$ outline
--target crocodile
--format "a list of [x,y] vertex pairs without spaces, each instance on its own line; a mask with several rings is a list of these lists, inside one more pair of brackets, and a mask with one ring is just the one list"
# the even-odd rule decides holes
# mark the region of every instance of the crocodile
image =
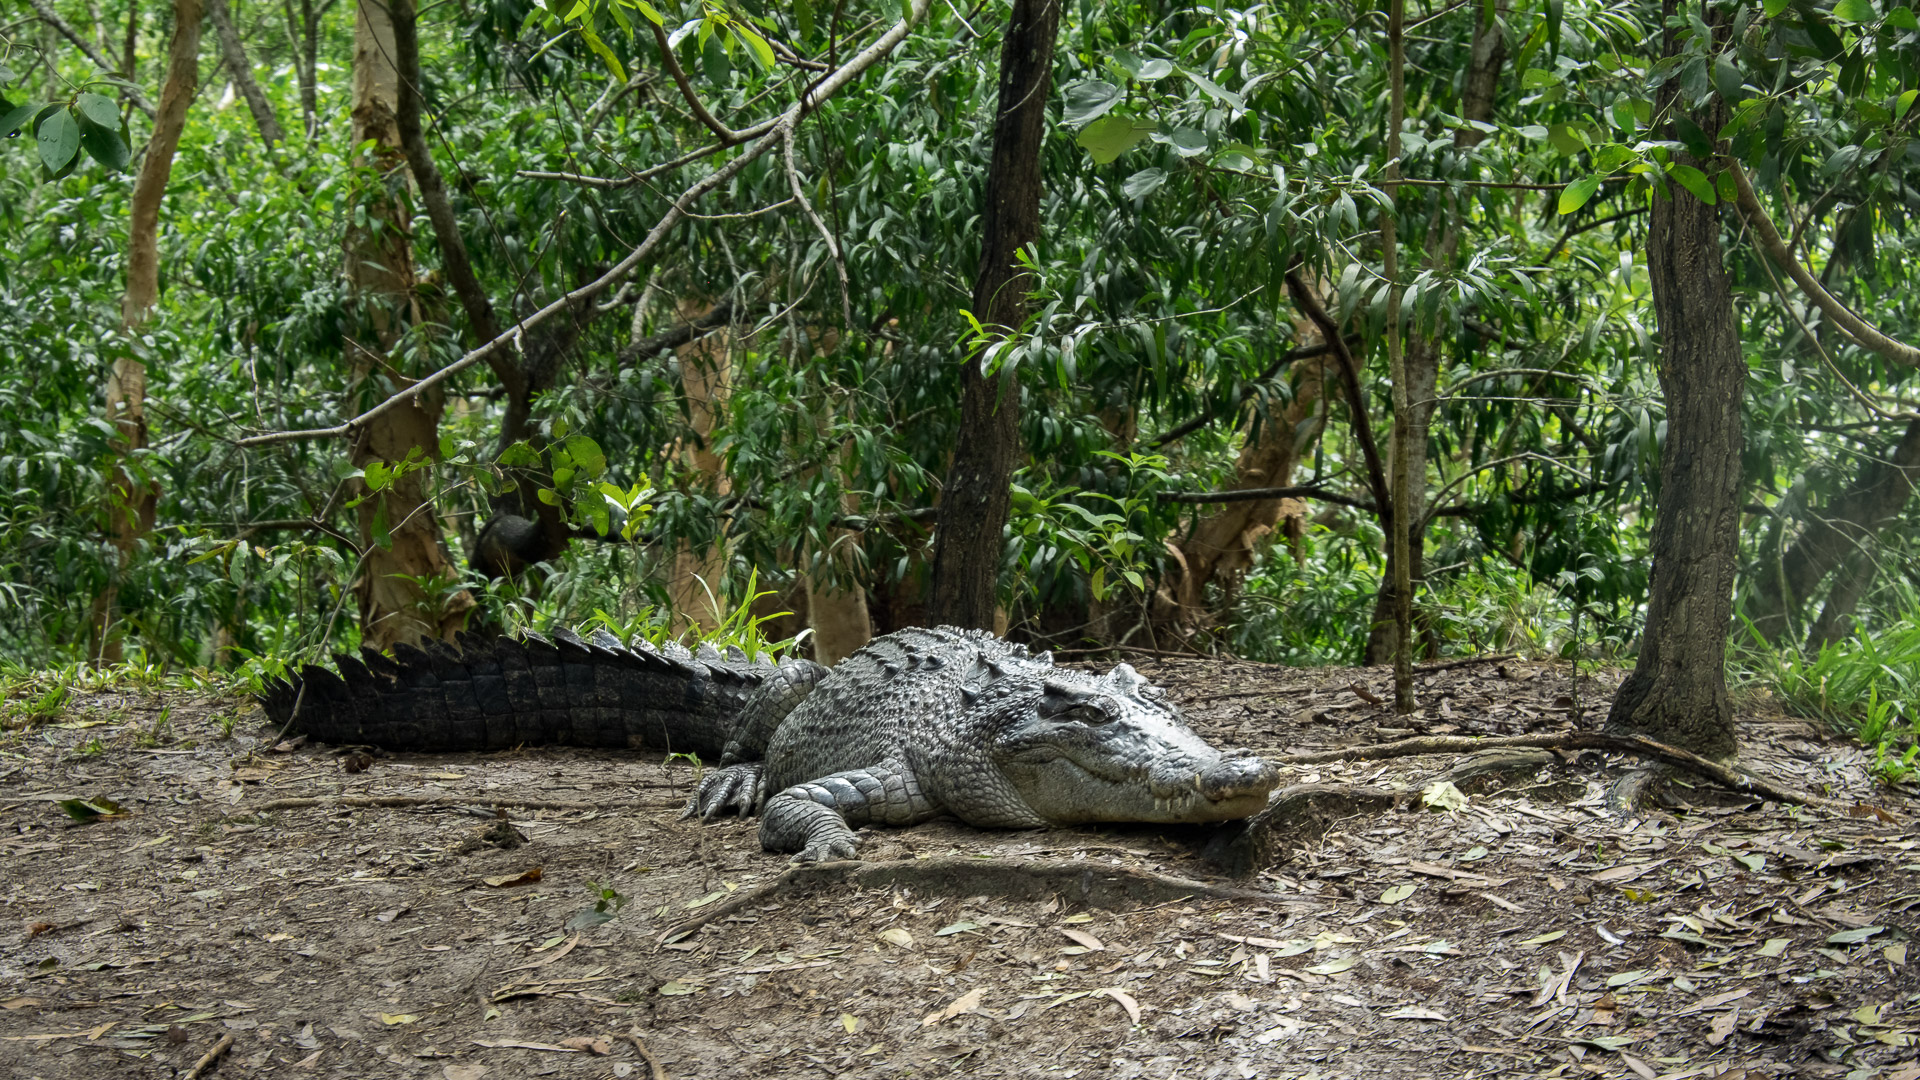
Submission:
[[1102,675],[1056,666],[1050,657],[980,630],[908,628],[875,639],[830,671],[804,659],[751,657],[742,652],[623,641],[602,629],[583,637],[573,633],[395,646],[394,655],[335,656],[338,673],[314,665],[264,686],[260,698],[270,720],[318,740],[410,751],[486,750],[534,744],[645,748],[718,760],[700,779],[682,817],[759,813],[762,845],[804,861],[856,857],[855,828],[868,825],[907,826],[947,814],[973,826],[1024,828],[1100,822],[1209,823],[1248,817],[1263,810],[1279,779],[1276,766],[1245,751],[1218,751],[1192,730],[1163,692],[1123,662]]

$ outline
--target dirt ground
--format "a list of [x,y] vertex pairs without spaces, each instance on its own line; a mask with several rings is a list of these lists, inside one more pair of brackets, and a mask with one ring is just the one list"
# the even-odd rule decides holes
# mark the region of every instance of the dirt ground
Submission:
[[[1396,807],[1337,820],[1276,867],[1233,882],[1198,857],[1208,833],[1134,827],[985,833],[950,822],[862,834],[865,859],[893,863],[908,883],[918,869],[979,857],[983,889],[1015,861],[1097,877],[1126,871],[1191,878],[1261,892],[1233,900],[1195,896],[1121,910],[1082,907],[1071,893],[1013,899],[928,883],[779,891],[664,946],[663,931],[781,875],[786,859],[760,851],[751,821],[704,826],[675,820],[694,769],[658,756],[537,748],[502,754],[358,756],[327,746],[276,747],[250,702],[120,690],[75,696],[60,719],[9,733],[0,762],[0,857],[6,870],[0,991],[0,1074],[9,1077],[601,1077],[919,1076],[1172,1078],[1820,1076],[1920,1080],[1920,793],[1875,786],[1862,751],[1796,720],[1750,714],[1741,721],[1747,763],[1778,783],[1872,806],[1850,812],[1728,800],[1703,785],[1672,787],[1673,806],[1621,818],[1607,809],[1607,786],[1629,763],[1589,750],[1466,791],[1463,808],[1424,809],[1421,791],[1455,756],[1288,768],[1286,783],[1365,783],[1403,793]],[[1385,673],[1141,659],[1210,739],[1276,754],[1403,738],[1408,728],[1351,688],[1388,693]],[[1467,734],[1554,731],[1599,717],[1620,677],[1517,662],[1471,664],[1423,676],[1417,731]],[[113,800],[125,813],[77,824],[58,805],[69,798]],[[339,797],[402,796],[414,805],[340,806]],[[506,829],[485,806],[516,801]]]

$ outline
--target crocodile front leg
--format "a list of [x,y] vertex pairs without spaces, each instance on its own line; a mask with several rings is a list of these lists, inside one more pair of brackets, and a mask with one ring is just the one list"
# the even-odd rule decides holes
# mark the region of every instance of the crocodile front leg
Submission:
[[889,762],[867,768],[844,771],[788,788],[767,800],[759,836],[765,850],[796,853],[794,861],[805,862],[855,857],[856,845],[853,829],[865,824],[912,825],[934,817],[943,810],[924,794],[911,770],[901,763]]

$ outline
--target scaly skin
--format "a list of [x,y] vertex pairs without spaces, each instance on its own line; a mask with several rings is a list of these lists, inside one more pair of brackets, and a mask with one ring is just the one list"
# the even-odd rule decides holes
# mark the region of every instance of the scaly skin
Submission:
[[1088,822],[1214,823],[1259,813],[1279,779],[1274,765],[1238,751],[1222,754],[1194,733],[1160,691],[1123,663],[1103,677],[1053,666],[1050,658],[977,630],[906,629],[875,640],[830,672],[806,661],[747,663],[744,657],[627,648],[602,631],[587,642],[573,636],[400,651],[399,660],[341,661],[344,680],[312,667],[261,695],[271,718],[330,741],[361,741],[396,749],[475,749],[543,742],[598,746],[638,746],[719,756],[682,816],[762,812],[762,846],[807,861],[856,855],[855,829],[864,825],[906,826],[948,813],[978,827],[1036,827]]

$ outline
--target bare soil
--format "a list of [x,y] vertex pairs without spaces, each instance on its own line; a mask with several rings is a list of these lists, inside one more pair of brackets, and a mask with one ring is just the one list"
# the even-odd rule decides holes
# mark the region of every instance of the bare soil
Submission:
[[[1775,782],[1864,806],[1818,809],[1755,803],[1694,783],[1669,784],[1667,805],[1623,816],[1608,810],[1607,791],[1635,762],[1589,751],[1463,783],[1464,809],[1425,809],[1421,791],[1460,759],[1435,757],[1289,768],[1286,783],[1366,784],[1396,792],[1395,805],[1310,829],[1285,862],[1235,881],[1200,858],[1209,831],[1134,827],[986,833],[951,822],[862,834],[865,860],[890,864],[890,886],[800,885],[772,893],[669,945],[664,931],[782,875],[786,859],[760,851],[751,821],[703,826],[676,820],[695,771],[658,755],[531,749],[498,755],[356,755],[343,748],[278,744],[247,701],[123,690],[77,696],[58,720],[11,733],[0,762],[0,863],[6,870],[0,961],[0,1076],[56,1078],[147,1077],[212,1076],[447,1078],[849,1076],[1114,1077],[1799,1076],[1920,1079],[1920,792],[1875,786],[1862,749],[1783,716],[1744,716],[1745,763]],[[1423,676],[1423,713],[1409,725],[1351,688],[1390,697],[1383,672],[1141,660],[1212,740],[1280,755],[1431,733],[1539,733],[1594,722],[1620,678],[1515,661],[1468,665]],[[1089,908],[1065,882],[1076,867],[1091,884],[1126,870],[1258,891]],[[125,812],[80,825],[58,802],[105,797]],[[953,858],[987,858],[976,881],[954,871]],[[599,926],[577,917],[599,900],[615,913]],[[338,805],[337,798],[399,797],[403,805]]]

